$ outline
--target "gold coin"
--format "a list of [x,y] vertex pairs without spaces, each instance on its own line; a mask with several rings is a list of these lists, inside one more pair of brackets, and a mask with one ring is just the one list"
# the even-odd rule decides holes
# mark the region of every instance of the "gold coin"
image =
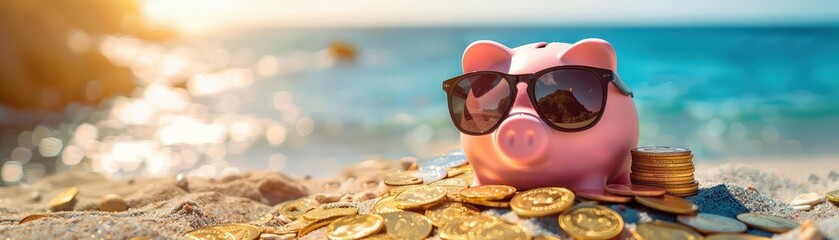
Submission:
[[736,218],[751,227],[775,233],[784,233],[801,225],[797,222],[790,219],[775,216],[751,213],[744,213],[736,216]]
[[262,230],[255,226],[247,224],[241,224],[235,223],[233,224],[228,224],[208,227],[187,232],[184,236],[188,238],[197,240],[214,239],[228,239],[235,240],[246,239],[251,240],[257,238]]
[[447,175],[446,177],[450,178],[456,176],[457,176],[467,171],[465,170],[454,168],[450,168],[448,169],[447,170]]
[[394,186],[398,186],[418,184],[422,183],[423,179],[414,175],[416,171],[409,171],[395,174],[384,179],[384,183],[388,185]]
[[386,233],[378,233],[364,238],[361,240],[395,240],[398,239],[394,236],[390,234]]
[[694,191],[675,192],[669,192],[668,190],[668,195],[679,197],[683,197],[682,198],[695,195],[698,194],[698,190],[694,190]]
[[635,199],[637,202],[645,206],[662,211],[678,214],[693,214],[698,210],[698,206],[682,198],[666,195],[662,196],[652,197],[648,197],[636,196]]
[[475,177],[474,171],[470,170],[468,170],[463,173],[452,178],[457,178],[462,179],[466,184],[467,182],[467,186],[471,186],[473,184]]
[[633,170],[631,174],[632,175],[642,177],[656,178],[661,177],[694,177],[694,171],[635,171]]
[[665,167],[659,166],[649,166],[643,164],[631,164],[633,165],[629,168],[634,171],[651,172],[694,172],[696,167],[692,164],[681,164],[687,166],[679,166],[671,167],[663,166]]
[[303,215],[303,219],[310,221],[314,221],[322,219],[338,217],[357,214],[358,209],[354,207],[336,207],[326,208],[321,207],[310,210]]
[[690,154],[692,155],[676,156],[633,156],[632,160],[645,161],[681,161],[692,160],[694,155]]
[[216,239],[225,240],[237,240],[232,234],[222,230],[211,227],[207,227],[209,228],[204,228],[191,231],[186,233],[184,236],[189,239],[198,240]]
[[606,207],[594,205],[581,205],[569,209],[561,213],[558,218],[560,227],[567,233],[573,237],[579,239],[609,239],[615,237],[623,231],[624,227],[624,221],[618,213],[611,209]]
[[337,217],[332,217],[321,219],[314,221],[310,222],[305,226],[302,228],[297,232],[297,236],[298,238],[308,234],[324,226],[328,225],[332,222],[342,217],[340,216],[335,216]]
[[657,220],[652,222],[639,224],[632,232],[633,235],[636,239],[645,240],[674,239],[697,240],[703,239],[703,236],[699,233],[687,227],[673,223]]
[[668,194],[675,197],[682,197],[680,198],[690,197],[695,195],[699,192],[693,192],[689,193],[684,193]]
[[128,240],[153,240],[153,238],[146,236],[140,236],[138,237],[133,237]]
[[538,188],[525,191],[516,195],[511,199],[510,204],[511,208],[520,216],[529,217],[536,217],[557,214],[572,206],[575,198],[574,193],[567,189],[556,187],[547,187],[543,188]]
[[825,196],[828,200],[835,203],[839,203],[839,190],[835,190],[826,193]]
[[747,228],[746,225],[739,221],[731,218],[713,214],[700,213],[694,216],[688,215],[681,215],[677,216],[678,222],[689,226],[704,234],[719,233],[736,233],[745,232]]
[[698,187],[694,186],[693,187],[679,188],[666,188],[666,190],[669,194],[670,192],[677,193],[681,193],[694,192],[698,191]]
[[489,226],[501,223],[501,220],[495,217],[479,214],[477,215],[472,215],[462,218],[455,219],[445,223],[438,229],[438,234],[442,239],[457,240],[467,239],[468,232],[479,227],[489,227]]
[[635,179],[634,181],[637,182],[642,185],[647,185],[652,184],[652,186],[664,187],[669,188],[683,188],[696,187],[699,185],[698,184],[695,180],[683,181],[643,181]]
[[384,225],[384,220],[381,216],[374,214],[363,214],[359,215],[344,216],[330,223],[326,228],[328,238],[334,240],[340,240],[359,239],[371,235],[380,231]]
[[448,198],[453,201],[462,201],[462,197],[460,197],[459,192],[461,190],[466,188],[466,186],[445,185],[438,185],[441,187],[445,188],[447,192],[446,194],[447,198]]
[[638,159],[634,159],[631,164],[640,168],[644,168],[673,169],[683,169],[691,167],[695,167],[693,162],[692,159],[676,160],[670,160],[646,159],[642,160]]
[[669,183],[673,182],[684,183],[689,183],[695,181],[695,179],[693,176],[687,177],[665,177],[653,178],[634,176],[630,176],[630,180],[632,181],[645,182],[662,182]]
[[303,198],[293,200],[286,203],[279,209],[279,213],[286,217],[286,218],[290,220],[294,220],[304,215],[308,211],[316,207],[320,204],[318,201],[311,199]]
[[616,195],[611,194],[606,192],[602,189],[581,189],[576,192],[576,196],[587,199],[592,200],[605,202],[616,203],[627,203],[633,200],[631,197]]
[[634,171],[630,173],[630,176],[638,177],[655,178],[675,178],[694,177],[693,172],[694,171],[672,172],[665,172],[661,171],[651,172]]
[[693,178],[695,173],[691,172],[681,173],[662,173],[656,172],[650,173],[646,172],[634,171],[630,173],[633,176],[639,177],[654,178],[677,178],[688,177]]
[[274,215],[270,214],[265,214],[259,218],[250,222],[252,224],[262,225],[266,224],[272,220],[274,219]]
[[664,182],[660,184],[665,187],[667,189],[675,190],[680,189],[689,189],[698,188],[699,184],[695,180],[691,182],[682,184],[675,184],[668,182]]
[[445,188],[438,186],[423,185],[418,187],[406,190],[395,197],[396,206],[403,209],[417,208],[442,201],[445,199],[447,191]]
[[687,161],[679,163],[658,162],[652,161],[633,161],[630,168],[642,171],[692,171],[696,169],[693,163]]
[[686,148],[667,146],[648,146],[644,147],[639,147],[631,150],[631,154],[633,157],[636,156],[644,157],[647,156],[657,157],[668,156],[682,156],[691,155],[692,151],[690,149]]
[[510,202],[506,201],[498,201],[482,200],[463,198],[465,199],[462,199],[463,202],[477,205],[495,208],[510,208]]
[[76,197],[78,193],[78,188],[72,187],[61,192],[51,199],[50,204],[52,210],[57,211],[71,210],[76,201]]
[[532,238],[532,240],[559,240],[559,238],[553,236],[547,235],[540,235]]
[[682,187],[682,188],[686,187],[690,187],[691,185],[696,184],[696,183],[694,179],[679,181],[646,181],[630,178],[632,179],[630,179],[633,185],[641,185],[658,187],[663,188],[669,188],[667,187],[673,188],[673,187],[677,188]]
[[433,228],[431,222],[426,217],[421,214],[413,212],[399,212],[397,213],[387,213],[382,215],[387,233],[393,236],[397,239],[402,239],[417,240],[424,239],[429,236]]
[[630,167],[637,167],[643,170],[680,170],[695,169],[695,165],[692,158],[680,159],[658,159],[636,158],[632,158]]
[[501,222],[501,223],[483,227],[478,227],[473,230],[475,231],[470,231],[466,234],[468,239],[487,239],[510,240],[530,240],[531,238],[530,234],[521,226],[517,224],[513,224],[505,223]]
[[499,200],[506,199],[512,196],[516,192],[515,188],[511,186],[501,185],[483,185],[481,186],[471,187],[463,189],[459,193],[461,197],[466,198],[477,200]]
[[635,168],[631,168],[631,174],[639,176],[654,177],[659,177],[662,175],[674,176],[678,176],[682,177],[689,176],[695,173],[695,171],[693,170],[638,170]]
[[261,234],[261,229],[255,226],[248,224],[235,223],[229,224],[216,226],[212,227],[226,232],[234,237],[234,239],[246,239],[250,240],[255,239]]
[[715,235],[710,235],[704,238],[707,240],[770,240],[770,238],[759,236],[747,234],[713,234]]
[[696,182],[695,181],[687,182],[689,181],[675,182],[653,182],[649,181],[631,180],[632,184],[635,185],[649,186],[661,188],[666,190],[667,189],[681,189],[696,188],[692,185]]
[[25,217],[18,222],[18,224],[21,224],[32,221],[45,218],[48,218],[48,216],[40,214],[34,214]]
[[423,185],[404,185],[402,186],[393,186],[389,187],[388,192],[389,194],[394,196],[408,189],[418,187]]
[[431,224],[438,227],[443,225],[445,223],[453,220],[459,218],[461,218],[472,215],[480,214],[479,210],[473,206],[465,203],[455,202],[446,202],[439,204],[435,205],[425,211],[425,216],[430,220]]
[[443,179],[430,183],[429,185],[439,186],[448,185],[459,186],[463,186],[465,187],[469,185],[462,179],[458,178],[448,178],[447,179]]
[[379,214],[394,212],[401,212],[402,210],[397,207],[395,200],[395,196],[388,196],[379,200],[373,207],[373,212]]
[[447,177],[451,178],[452,177],[457,176],[464,173],[469,171],[473,171],[473,169],[471,165],[467,164],[462,166],[453,168],[449,168],[447,173]]
[[608,184],[603,186],[604,191],[608,193],[619,195],[632,196],[659,196],[665,194],[665,189],[660,188],[656,187],[632,184]]
[[278,234],[287,234],[292,233],[296,234],[297,233],[304,227],[310,224],[312,222],[301,218],[298,219],[293,221],[286,224],[281,227],[277,233]]
[[691,170],[690,168],[694,168],[692,164],[638,164],[636,163],[632,165],[635,167],[630,167],[630,170],[635,169],[641,169],[641,171],[656,172],[681,172],[694,171],[695,169]]

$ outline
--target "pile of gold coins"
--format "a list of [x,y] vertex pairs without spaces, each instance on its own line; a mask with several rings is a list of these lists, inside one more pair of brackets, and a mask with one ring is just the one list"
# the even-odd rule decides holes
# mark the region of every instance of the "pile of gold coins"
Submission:
[[[547,187],[520,191],[511,186],[499,185],[486,185],[469,187],[476,177],[469,163],[453,161],[443,161],[433,164],[420,162],[406,171],[387,176],[383,182],[390,187],[388,192],[377,201],[370,212],[360,213],[356,207],[328,204],[322,205],[311,199],[300,199],[285,203],[280,209],[280,219],[290,220],[274,233],[281,234],[293,234],[297,237],[302,237],[323,226],[327,239],[425,239],[433,234],[442,239],[557,239],[558,236],[539,234],[516,222],[510,222],[497,216],[482,214],[483,210],[495,208],[510,209],[520,218],[553,216],[564,233],[575,239],[605,239],[622,238],[653,239],[677,239],[681,237],[696,239],[723,237],[741,237],[745,239],[765,239],[758,236],[743,234],[748,227],[774,232],[785,232],[799,225],[792,220],[766,215],[744,214],[736,219],[710,214],[697,214],[698,206],[682,198],[666,194],[665,189],[651,186],[620,184],[605,185],[603,190],[581,190],[576,193],[561,187]],[[626,233],[623,219],[618,212],[606,206],[614,203],[639,204],[648,208],[676,215],[679,222],[654,221],[639,223],[634,231]],[[437,165],[446,169],[445,177],[430,180],[421,168]]]
[[632,163],[630,177],[632,183],[635,184],[660,187],[665,189],[668,195],[683,197],[696,195],[698,191],[698,184],[695,180],[694,173],[693,155],[690,149],[676,147],[662,146],[652,146],[648,147],[639,147],[631,151]]
[[[280,203],[278,212],[273,212],[247,223],[232,223],[192,230],[184,234],[185,238],[198,240],[211,239],[292,239],[305,237],[320,228],[327,239],[425,239],[433,235],[446,240],[475,239],[559,239],[552,234],[534,234],[533,230],[509,219],[481,213],[488,209],[510,209],[520,219],[535,217],[553,217],[566,236],[577,239],[763,239],[767,238],[742,233],[750,228],[775,233],[783,233],[799,226],[799,222],[775,216],[751,213],[743,213],[733,218],[707,213],[698,213],[699,207],[663,188],[638,184],[609,184],[600,189],[586,189],[573,192],[563,187],[547,187],[520,191],[512,186],[500,185],[471,186],[476,176],[472,168],[463,157],[456,155],[418,162],[405,171],[390,174],[382,181],[390,188],[371,208],[359,209],[357,203],[335,203],[323,204],[311,198],[302,198]],[[632,232],[625,231],[624,220],[616,210],[638,205],[675,216],[676,222],[656,220],[638,223]],[[52,202],[52,208],[63,209],[73,202],[78,191],[74,187],[57,195]],[[633,157],[642,156],[651,159],[650,149],[633,150]],[[839,202],[839,190],[824,194],[830,201]],[[32,215],[23,219],[19,224],[48,217],[44,215]],[[657,152],[683,151],[678,149],[663,151],[660,146]],[[131,240],[152,239],[147,237],[136,237]]]

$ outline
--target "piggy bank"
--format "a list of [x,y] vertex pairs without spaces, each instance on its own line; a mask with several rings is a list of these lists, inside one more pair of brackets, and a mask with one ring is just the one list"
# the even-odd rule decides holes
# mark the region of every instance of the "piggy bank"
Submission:
[[552,186],[565,187],[572,190],[589,189],[602,189],[605,184],[629,183],[630,150],[638,145],[638,119],[631,92],[618,76],[616,54],[610,43],[600,39],[585,39],[574,43],[532,43],[511,49],[499,43],[485,40],[475,42],[468,46],[462,57],[463,75],[444,81],[443,87],[447,94],[452,121],[461,133],[461,142],[465,156],[474,169],[476,180],[475,185],[502,184],[524,189]]

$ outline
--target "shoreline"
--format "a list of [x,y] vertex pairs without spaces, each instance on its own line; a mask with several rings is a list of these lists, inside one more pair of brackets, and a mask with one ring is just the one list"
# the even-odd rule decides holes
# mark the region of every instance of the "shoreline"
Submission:
[[736,157],[717,159],[705,159],[698,161],[694,159],[696,171],[698,172],[714,168],[724,164],[740,164],[771,173],[796,180],[805,181],[812,175],[819,176],[825,176],[832,172],[839,173],[839,156],[821,155],[815,155],[813,156],[782,156],[760,157]]

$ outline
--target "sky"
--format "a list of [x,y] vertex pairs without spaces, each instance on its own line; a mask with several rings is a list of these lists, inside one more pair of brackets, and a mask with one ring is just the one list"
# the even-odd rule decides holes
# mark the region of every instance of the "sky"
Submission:
[[691,1],[651,0],[616,1],[599,0],[585,1],[559,1],[537,0],[510,1],[492,0],[340,0],[141,0],[143,12],[148,20],[155,24],[174,28],[186,33],[202,34],[241,28],[266,27],[289,28],[389,27],[502,26],[737,26],[771,26],[834,25],[839,24],[839,1],[827,0],[713,0]]

